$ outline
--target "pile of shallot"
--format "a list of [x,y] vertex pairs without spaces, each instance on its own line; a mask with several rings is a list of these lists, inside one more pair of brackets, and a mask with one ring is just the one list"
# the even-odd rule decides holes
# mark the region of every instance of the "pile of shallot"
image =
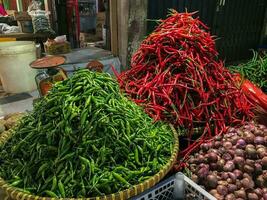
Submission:
[[266,149],[267,141],[267,127],[263,125],[259,125],[251,122],[238,129],[230,128],[227,134],[220,136],[215,136],[214,140],[208,143],[203,143],[200,147],[200,151],[191,156],[188,162],[190,171],[192,172],[192,180],[201,185],[214,196],[218,199],[235,200],[233,199],[267,200],[267,147]]

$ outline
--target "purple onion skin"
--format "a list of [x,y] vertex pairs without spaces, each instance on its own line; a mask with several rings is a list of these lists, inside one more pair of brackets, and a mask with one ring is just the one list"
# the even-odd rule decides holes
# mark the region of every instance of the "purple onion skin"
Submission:
[[197,163],[204,163],[205,159],[206,158],[202,155],[199,155],[197,158]]
[[248,193],[247,196],[248,196],[248,200],[259,200],[259,198],[257,194],[255,193]]
[[267,184],[267,170],[264,170],[262,174],[264,180]]
[[214,195],[218,193],[216,189],[213,189],[209,191],[210,194],[214,196]]
[[231,178],[227,178],[226,182],[227,180],[227,183],[232,184],[233,182],[233,180]]
[[238,129],[233,129],[226,135],[215,137],[212,142],[202,144],[199,153],[192,157],[190,164],[194,163],[194,164],[198,165],[193,173],[196,174],[194,180],[207,188],[213,196],[217,197],[217,199],[244,199],[253,200],[262,199],[267,200],[267,135],[262,131],[267,129],[267,128],[253,123],[247,123],[246,127]]
[[219,159],[217,162],[218,171],[219,169],[220,171],[224,169],[223,168],[225,164],[226,163],[224,159]]
[[196,159],[194,157],[190,157],[188,161],[189,164],[195,164],[196,163]]
[[211,144],[209,143],[205,143],[201,144],[200,148],[205,152],[206,152],[211,148]]
[[257,177],[256,181],[256,185],[261,188],[265,187],[264,186],[264,180],[262,175],[261,175]]
[[246,164],[252,167],[254,167],[255,163],[255,160],[247,159],[246,160]]
[[222,142],[216,141],[215,140],[214,147],[217,148],[221,147],[222,144],[220,143]]
[[228,172],[229,177],[232,181],[234,184],[236,181],[236,175],[234,173],[230,172]]
[[255,148],[256,147],[246,147],[246,150],[245,151],[248,158],[252,158],[253,159],[257,158],[257,152]]
[[263,157],[261,161],[262,163],[262,167],[265,171],[267,168],[267,156]]
[[198,183],[198,176],[194,174],[191,176],[191,179],[196,183]]
[[222,156],[223,159],[227,161],[232,160],[232,156],[228,153],[224,153]]
[[235,150],[234,149],[230,149],[226,152],[229,153],[233,158],[235,155]]
[[213,170],[217,170],[218,167],[216,163],[211,163],[210,165],[210,169]]
[[226,151],[227,150],[223,147],[220,147],[218,150],[218,151],[220,154],[224,154]]
[[218,181],[217,176],[213,175],[208,175],[207,177],[207,181],[206,185],[210,188],[216,188],[218,184]]
[[256,136],[264,137],[265,134],[264,131],[262,131],[258,129],[258,130],[255,131],[254,134]]
[[218,181],[218,185],[227,186],[228,186],[228,182],[227,181],[221,180],[222,181]]
[[246,194],[245,190],[241,190],[243,189],[239,190],[238,190],[234,192],[236,198],[239,198],[246,199]]
[[229,178],[229,176],[227,172],[222,172],[221,177],[224,181],[225,180],[228,178]]
[[237,180],[236,183],[237,188],[240,189],[242,188],[242,184],[240,180]]
[[244,139],[239,139],[237,142],[236,147],[237,145],[237,149],[238,148],[244,149],[246,147],[246,143]]
[[235,200],[235,195],[233,194],[227,194],[224,199],[227,200]]
[[262,130],[266,129],[266,126],[264,125],[260,125],[262,124],[258,125],[258,128]]
[[230,127],[227,132],[230,133],[235,133],[235,128],[231,127]]
[[201,163],[200,165],[199,163],[199,168],[205,168],[209,169],[209,165],[207,164]]
[[219,155],[219,151],[216,149],[210,149],[209,148],[208,153],[214,153],[218,155]]
[[228,187],[228,192],[231,193],[232,193],[237,190],[237,186],[234,184],[230,184],[226,187]]
[[209,170],[208,168],[204,167],[200,169],[199,169],[198,173],[198,177],[202,179],[204,179],[208,176]]
[[242,164],[242,166],[245,162],[244,158],[240,156],[236,156],[235,158],[234,156],[234,162],[237,166],[238,165]]
[[223,169],[225,172],[231,172],[235,169],[235,165],[233,161],[227,161]]
[[247,143],[254,143],[255,137],[255,135],[249,132],[247,132],[246,134],[245,132],[244,138]]
[[243,174],[243,178],[249,178],[250,180],[251,176],[247,173],[246,172],[244,173]]
[[255,163],[255,174],[258,175],[262,173],[263,172],[262,165],[258,163]]
[[256,145],[260,145],[258,144],[264,145],[265,144],[265,140],[264,137],[256,136],[258,137],[255,137],[254,142]]
[[256,188],[255,190],[254,188],[254,192],[260,197],[262,197],[262,190],[260,188]]
[[224,196],[221,195],[217,193],[216,192],[213,196],[218,200],[224,200]]
[[253,173],[255,169],[252,167],[246,164],[245,166],[244,164],[244,171],[248,173],[248,174],[252,174]]
[[265,147],[260,147],[262,148],[257,148],[257,153],[259,158],[262,158],[267,155],[266,154],[267,151]]
[[227,143],[226,141],[223,145],[224,148],[225,146],[225,149],[231,149],[233,145],[232,144],[232,143],[227,141]]
[[236,157],[237,156],[244,157],[245,153],[244,150],[240,149],[236,149],[235,152]]
[[243,176],[243,172],[241,170],[235,169],[233,172],[238,179],[241,179]]
[[208,155],[208,161],[211,162],[217,162],[218,158],[218,155],[216,153],[212,152],[206,155]]
[[[236,144],[239,138],[237,135],[233,135],[235,136],[232,136],[230,140],[233,145],[237,145]],[[234,148],[234,147],[233,146],[233,148]]]
[[263,145],[256,145],[256,149],[263,148],[265,149],[266,147]]
[[241,180],[242,186],[246,189],[253,189],[255,185],[253,180],[248,178],[244,178]]
[[217,188],[218,193],[223,196],[226,195],[227,195],[228,191],[227,187],[222,185],[218,185]]
[[248,123],[248,124],[244,126],[244,129],[248,131],[253,131],[255,128],[255,124],[253,123]]

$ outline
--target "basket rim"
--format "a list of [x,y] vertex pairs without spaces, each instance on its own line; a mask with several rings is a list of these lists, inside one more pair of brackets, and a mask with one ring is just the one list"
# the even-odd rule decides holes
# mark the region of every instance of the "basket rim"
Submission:
[[[8,196],[15,200],[17,199],[30,200],[59,200],[57,199],[64,200],[106,200],[111,199],[118,200],[127,199],[135,196],[154,186],[162,180],[172,168],[174,166],[179,150],[179,141],[178,134],[173,125],[169,124],[170,127],[173,133],[174,139],[174,144],[173,151],[169,160],[167,164],[162,167],[159,172],[150,178],[143,182],[136,185],[132,186],[129,188],[116,193],[111,194],[97,197],[79,198],[59,198],[43,197],[37,196],[23,192],[17,188],[14,187],[5,182],[5,180],[0,177],[0,186]],[[13,132],[14,131],[10,130],[0,136],[0,145],[4,143],[12,136]]]

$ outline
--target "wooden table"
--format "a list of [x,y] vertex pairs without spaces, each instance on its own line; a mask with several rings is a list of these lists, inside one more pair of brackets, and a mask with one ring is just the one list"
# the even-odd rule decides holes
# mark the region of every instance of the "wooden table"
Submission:
[[0,41],[6,41],[23,40],[32,40],[41,39],[45,39],[50,35],[46,34],[41,34],[25,33],[12,33],[8,34],[0,34]]

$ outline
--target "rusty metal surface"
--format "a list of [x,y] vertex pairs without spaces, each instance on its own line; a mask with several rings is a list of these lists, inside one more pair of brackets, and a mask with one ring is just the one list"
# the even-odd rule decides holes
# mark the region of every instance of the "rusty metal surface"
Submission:
[[37,69],[44,69],[56,67],[65,63],[65,57],[61,56],[46,56],[46,57],[39,59],[38,59],[34,61],[30,64],[31,67]]

